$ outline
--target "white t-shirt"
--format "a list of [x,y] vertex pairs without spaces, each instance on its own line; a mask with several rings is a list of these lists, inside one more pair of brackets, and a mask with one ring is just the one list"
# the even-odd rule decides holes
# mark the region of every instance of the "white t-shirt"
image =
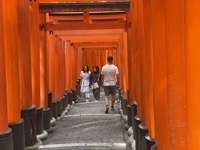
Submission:
[[102,67],[102,71],[101,73],[104,77],[104,86],[115,86],[117,82],[117,76],[119,73],[117,66],[116,66],[112,64],[106,64],[106,65]]

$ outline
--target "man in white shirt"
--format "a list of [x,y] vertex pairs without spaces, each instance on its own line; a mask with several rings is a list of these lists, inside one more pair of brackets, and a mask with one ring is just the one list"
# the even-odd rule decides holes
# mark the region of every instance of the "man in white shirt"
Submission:
[[107,57],[108,64],[106,64],[106,65],[102,67],[102,73],[101,71],[102,77],[102,82],[104,87],[105,99],[106,109],[105,113],[108,113],[109,107],[109,95],[111,95],[112,102],[111,109],[112,110],[114,110],[114,106],[116,93],[116,85],[118,81],[119,83],[118,79],[119,73],[117,66],[116,67],[113,63],[113,58],[112,56],[108,56],[108,59]]

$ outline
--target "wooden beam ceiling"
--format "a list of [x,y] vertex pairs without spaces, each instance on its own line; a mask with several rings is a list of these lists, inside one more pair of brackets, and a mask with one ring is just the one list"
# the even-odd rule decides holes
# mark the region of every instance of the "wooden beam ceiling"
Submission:
[[72,37],[60,36],[61,39],[66,41],[70,41],[71,43],[86,42],[118,42],[121,36],[96,36],[80,37]]
[[83,50],[117,50],[117,47],[97,47],[95,48],[83,48]]
[[[86,3],[101,2],[100,0],[39,0],[39,3],[59,3],[57,2],[64,3],[68,3],[66,2],[71,3],[81,3],[79,2]],[[131,2],[128,0],[103,0],[103,2]]]
[[125,11],[129,10],[129,2],[122,1],[124,2],[92,2],[86,3],[88,2],[74,3],[40,3],[39,8],[41,13],[59,12],[93,12],[110,11]]
[[[126,14],[124,13],[120,13],[118,14],[90,14],[89,17],[92,21],[99,20],[109,20],[113,19],[118,20],[126,20]],[[61,21],[82,21],[84,20],[84,16],[82,15],[58,15],[54,14],[56,15],[52,14],[52,16],[50,13],[49,18],[49,20],[54,21],[54,20]]]
[[119,35],[123,33],[124,32],[126,31],[123,29],[106,29],[104,30],[77,30],[61,31],[54,31],[55,36],[56,35],[58,35],[63,36],[61,35],[70,36],[81,36],[96,35],[101,35],[99,34],[104,35],[106,36],[107,35],[114,34]]
[[126,27],[126,21],[122,21],[120,22],[115,22],[111,23],[113,22],[101,23],[81,23],[77,22],[73,23],[69,22],[59,22],[56,24],[51,23],[53,22],[47,23],[46,24],[46,28],[44,28],[48,31],[54,31],[71,30],[94,30],[99,29],[97,30],[108,29],[125,29]]
[[80,47],[87,46],[115,46],[113,47],[118,46],[118,43],[116,42],[83,42],[81,43],[74,43],[74,46]]

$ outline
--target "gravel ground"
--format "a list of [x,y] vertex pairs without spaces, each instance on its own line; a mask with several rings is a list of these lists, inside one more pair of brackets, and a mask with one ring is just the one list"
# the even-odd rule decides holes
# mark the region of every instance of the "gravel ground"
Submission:
[[85,103],[83,99],[80,99],[78,104],[73,105],[71,109],[61,120],[57,122],[56,130],[48,136],[47,140],[43,141],[43,145],[38,149],[49,150],[125,150],[126,148],[125,139],[126,137],[122,121],[118,111],[117,104],[115,111],[109,111],[109,115],[104,113],[105,109],[103,98],[103,94],[99,102],[95,103],[92,95],[89,103]]

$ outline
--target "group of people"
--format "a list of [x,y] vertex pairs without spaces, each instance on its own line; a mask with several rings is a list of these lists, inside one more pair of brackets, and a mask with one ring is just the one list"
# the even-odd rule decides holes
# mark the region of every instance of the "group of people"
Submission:
[[118,68],[113,63],[113,58],[112,56],[108,56],[107,61],[108,63],[102,67],[101,73],[98,66],[94,66],[92,72],[89,71],[89,69],[88,65],[84,65],[83,69],[80,74],[81,80],[81,92],[83,97],[85,97],[87,103],[88,102],[89,102],[90,93],[90,88],[91,88],[96,102],[98,102],[100,99],[100,92],[101,86],[104,90],[105,96],[105,102],[106,108],[105,113],[108,113],[109,109],[109,97],[111,94],[111,110],[114,110],[115,97],[116,93],[116,85],[119,81],[119,77],[118,79],[119,73]]

